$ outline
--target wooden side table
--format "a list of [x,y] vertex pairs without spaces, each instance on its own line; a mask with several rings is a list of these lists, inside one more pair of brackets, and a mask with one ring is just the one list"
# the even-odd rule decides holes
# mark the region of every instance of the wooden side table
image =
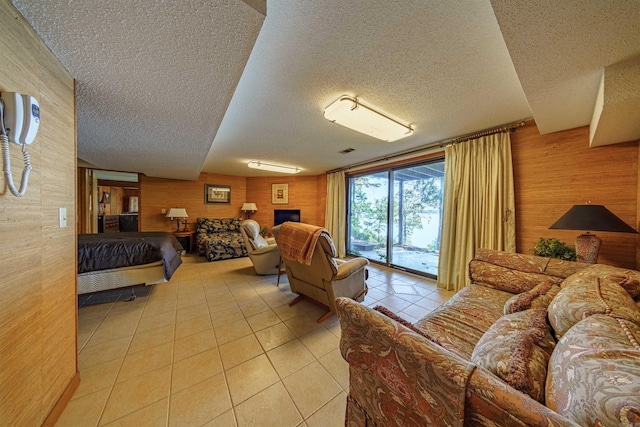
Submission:
[[[174,232],[172,233],[176,238],[183,246],[185,250],[189,253],[193,253],[195,245],[195,231],[182,231],[178,232]],[[183,242],[183,240],[186,240],[186,246]]]

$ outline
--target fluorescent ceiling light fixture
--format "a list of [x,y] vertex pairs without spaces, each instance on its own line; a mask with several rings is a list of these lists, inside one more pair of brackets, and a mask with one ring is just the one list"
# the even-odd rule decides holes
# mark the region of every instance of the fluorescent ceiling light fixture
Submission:
[[328,107],[324,110],[324,117],[330,121],[344,126],[367,135],[389,142],[397,140],[408,136],[413,133],[413,129],[408,125],[403,124],[363,104],[356,99],[347,95],[343,95]]
[[268,171],[293,174],[301,172],[302,168],[286,166],[267,163],[260,161],[253,160],[248,163],[248,167],[256,169],[266,170]]

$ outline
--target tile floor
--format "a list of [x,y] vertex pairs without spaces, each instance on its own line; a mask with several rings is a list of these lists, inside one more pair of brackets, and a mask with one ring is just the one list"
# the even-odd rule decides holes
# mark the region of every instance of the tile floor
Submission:
[[[128,291],[82,299],[79,311],[78,340],[81,383],[56,426],[280,426],[344,426],[344,414],[348,384],[348,366],[339,353],[339,323],[335,316],[320,324],[315,321],[325,310],[305,300],[289,308],[288,302],[294,298],[285,276],[279,287],[275,286],[276,276],[256,276],[248,257],[208,263],[201,257],[186,256],[183,263],[170,282],[149,287],[138,287],[136,301],[125,301]],[[381,304],[411,321],[415,321],[449,298],[453,292],[437,291],[434,281],[372,265],[369,269],[369,292],[364,303],[371,306]],[[109,297],[111,301],[94,304]]]

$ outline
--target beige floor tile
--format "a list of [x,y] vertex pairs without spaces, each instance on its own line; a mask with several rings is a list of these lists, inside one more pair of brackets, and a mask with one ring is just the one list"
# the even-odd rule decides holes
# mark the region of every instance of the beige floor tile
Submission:
[[242,312],[239,307],[235,307],[227,309],[221,310],[211,313],[211,320],[214,327],[220,326],[243,318],[244,316]]
[[305,419],[322,407],[342,391],[341,387],[316,360],[310,364],[295,372],[282,380],[286,388],[301,414]]
[[209,308],[205,301],[203,297],[194,301],[197,301],[195,305],[180,307],[180,304],[178,302],[178,308],[176,312],[176,322],[182,322],[190,319],[209,315]]
[[179,339],[191,335],[208,330],[213,330],[211,319],[209,315],[206,315],[198,317],[189,319],[182,322],[176,323],[175,335],[175,339]]
[[224,369],[227,370],[263,353],[263,350],[257,338],[253,334],[225,344],[219,347]]
[[169,398],[167,397],[146,407],[142,408],[111,423],[104,426],[107,427],[127,427],[160,426],[166,426],[168,419],[168,412]]
[[106,388],[110,388],[114,385],[120,368],[124,358],[119,358],[97,365],[95,365],[85,368],[80,371],[81,381],[72,398],[73,400]]
[[294,427],[303,421],[302,417],[292,401],[285,388],[281,382],[278,382],[245,401],[236,407],[236,414],[238,421],[238,427],[270,427],[274,426],[285,427],[289,426]]
[[323,327],[315,330],[308,334],[301,337],[300,340],[315,357],[319,358],[333,350],[337,349],[339,345],[339,338]]
[[88,367],[104,363],[110,360],[121,358],[123,358],[126,354],[132,337],[127,337],[95,345],[86,345],[80,352],[78,358],[78,363],[80,371]]
[[148,372],[166,366],[171,365],[173,354],[173,342],[171,342],[134,353],[128,353],[125,358],[117,378],[117,383],[123,382],[135,377],[143,375]]
[[226,373],[227,380],[232,401],[235,406],[242,402],[273,384],[279,381],[279,376],[273,368],[266,355],[260,355],[228,370]]
[[163,344],[174,341],[174,325],[168,325],[158,328],[145,331],[136,331],[131,342],[128,353],[133,353],[151,348]]
[[409,316],[419,319],[423,317],[432,311],[432,309],[422,307],[416,304],[414,304],[404,309],[398,314],[402,317]]
[[165,398],[169,395],[171,372],[171,366],[168,365],[161,368],[133,378],[121,383],[116,383],[108,400],[102,417],[100,421],[101,424],[107,424]]
[[253,331],[256,332],[274,325],[281,323],[281,319],[277,315],[275,312],[267,307],[267,310],[258,314],[250,316],[247,316],[247,320]]
[[332,377],[343,389],[347,389],[349,386],[349,365],[342,356],[339,349],[335,349],[318,359],[322,365],[329,373]]
[[200,353],[173,364],[171,392],[175,394],[177,392],[188,388],[198,383],[214,376],[222,372],[222,365],[217,347],[213,349]]
[[265,352],[271,350],[279,346],[296,338],[294,334],[288,329],[286,325],[282,323],[277,324],[257,332],[255,334]]
[[177,393],[171,395],[169,411],[169,426],[181,427],[186,426],[200,426],[216,418],[231,409],[231,402],[223,374],[222,373],[215,376]]
[[107,388],[71,401],[67,405],[57,422],[55,427],[97,426],[108,398],[111,392],[111,388]]
[[218,326],[214,328],[216,339],[219,345],[221,345],[235,340],[244,336],[252,334],[252,330],[245,318],[222,325]]
[[306,420],[307,427],[332,427],[344,425],[347,394],[343,392],[339,394],[329,402],[308,418]]
[[208,330],[181,338],[175,341],[174,350],[174,363],[194,355],[211,349],[217,347],[217,342],[214,333],[212,329],[206,329]]
[[157,314],[148,314],[144,313],[139,322],[136,331],[138,333],[145,331],[156,329],[162,327],[171,325],[171,326],[175,325],[175,311],[166,312]]
[[313,356],[303,344],[300,340],[296,339],[274,349],[268,352],[267,354],[271,362],[281,378],[285,378],[294,372],[309,364],[315,360]]
[[317,329],[322,328],[322,324],[317,322],[317,318],[308,316],[307,314],[303,314],[295,317],[284,322],[294,334],[298,337],[303,336]]
[[394,295],[390,295],[378,301],[378,303],[388,308],[392,311],[396,313],[401,311],[411,305],[411,302],[405,300]]
[[203,425],[203,427],[237,427],[234,411],[230,410]]
[[257,296],[256,299],[249,302],[239,302],[238,304],[243,313],[244,317],[250,317],[263,312],[270,310],[270,307],[261,297]]
[[[170,282],[142,289],[137,300],[130,302],[110,302],[81,308],[78,313],[79,364],[82,381],[57,426],[102,425],[135,427],[165,425],[227,427],[268,425],[310,427],[343,425],[349,366],[339,353],[340,323],[335,315],[319,324],[315,321],[325,310],[306,300],[289,307],[288,303],[295,298],[285,276],[277,288],[275,276],[256,276],[249,259],[235,259],[214,263],[204,262],[202,257],[185,256],[185,261]],[[404,311],[389,307],[411,322],[416,320],[413,316],[435,308],[454,293],[438,291],[434,284],[406,274],[370,265],[369,294],[365,300],[365,305],[374,305],[391,295],[388,291],[414,291],[422,297],[394,295],[392,299],[396,306],[406,303]]]

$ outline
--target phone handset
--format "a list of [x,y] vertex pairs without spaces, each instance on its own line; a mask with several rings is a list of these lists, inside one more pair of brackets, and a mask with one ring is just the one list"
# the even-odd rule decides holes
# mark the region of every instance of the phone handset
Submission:
[[[40,110],[38,102],[35,98],[29,95],[24,95],[14,92],[4,92],[0,94],[0,138],[2,142],[3,150],[3,170],[7,184],[12,194],[17,197],[22,197],[26,191],[29,173],[32,168],[30,162],[30,157],[26,150],[26,145],[31,144],[34,140],[39,128],[40,120]],[[10,141],[22,146],[23,157],[25,166],[23,170],[20,190],[17,190],[14,186],[10,163],[9,142]]]

